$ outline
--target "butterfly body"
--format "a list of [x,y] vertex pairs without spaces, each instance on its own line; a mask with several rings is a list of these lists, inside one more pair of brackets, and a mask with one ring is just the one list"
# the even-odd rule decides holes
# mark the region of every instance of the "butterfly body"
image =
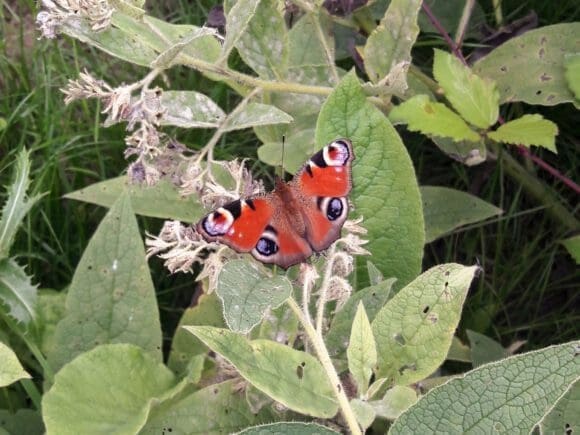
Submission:
[[319,252],[327,248],[340,236],[340,232],[348,213],[348,205],[347,196],[352,188],[351,163],[354,158],[352,144],[347,139],[339,139],[328,144],[311,158],[289,183],[277,179],[274,191],[267,194],[251,198],[238,200],[225,205],[202,218],[196,226],[197,231],[208,241],[217,241],[225,244],[239,252],[248,252],[261,262],[276,264],[285,268],[303,261],[315,252]]

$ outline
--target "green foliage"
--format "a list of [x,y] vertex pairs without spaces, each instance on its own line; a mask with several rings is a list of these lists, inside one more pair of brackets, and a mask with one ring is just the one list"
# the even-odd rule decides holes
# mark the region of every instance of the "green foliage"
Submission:
[[339,433],[314,423],[290,422],[281,422],[279,423],[274,423],[248,428],[237,433],[240,435],[266,435],[277,434],[300,435],[331,435]]
[[564,240],[561,242],[565,247],[568,252],[575,260],[576,264],[580,264],[580,235],[577,235]]
[[565,77],[567,81],[568,86],[575,96],[576,100],[580,100],[580,54],[567,54],[564,61],[565,69]]
[[13,350],[0,341],[0,358],[2,361],[2,365],[0,368],[0,387],[4,387],[13,383],[21,379],[32,378],[23,368]]
[[363,303],[360,301],[353,321],[349,345],[347,349],[347,355],[349,366],[349,370],[355,380],[359,393],[363,395],[366,393],[373,369],[377,363],[377,355],[376,346],[371,326],[364,307]]
[[508,352],[496,341],[482,334],[480,334],[475,331],[467,330],[466,332],[468,336],[471,347],[471,356],[470,360],[475,368],[489,362],[500,360],[508,356]]
[[520,118],[508,122],[502,125],[495,131],[488,133],[488,137],[494,141],[513,144],[520,144],[528,146],[533,145],[542,146],[556,153],[555,138],[558,132],[557,126],[552,122],[543,118],[539,115],[525,115]]

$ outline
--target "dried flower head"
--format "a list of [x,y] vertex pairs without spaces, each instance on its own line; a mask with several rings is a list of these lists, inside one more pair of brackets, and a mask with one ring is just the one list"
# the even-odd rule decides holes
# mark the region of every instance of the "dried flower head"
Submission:
[[329,280],[327,284],[327,301],[337,301],[336,308],[338,311],[343,306],[350,296],[352,292],[352,288],[350,284],[344,278],[337,276],[332,276]]
[[42,0],[41,4],[43,9],[38,13],[36,21],[42,36],[49,39],[54,38],[60,32],[62,27],[68,24],[78,26],[74,21],[84,20],[89,24],[92,30],[97,32],[110,27],[112,15],[114,10],[107,0]]

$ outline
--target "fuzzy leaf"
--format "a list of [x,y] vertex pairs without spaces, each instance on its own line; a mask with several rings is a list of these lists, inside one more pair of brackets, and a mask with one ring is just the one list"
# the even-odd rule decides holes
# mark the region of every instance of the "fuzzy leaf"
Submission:
[[203,207],[193,196],[185,197],[181,196],[174,185],[164,180],[151,187],[129,184],[126,175],[93,184],[85,188],[66,194],[64,198],[77,200],[110,208],[123,192],[128,192],[134,212],[139,215],[177,220],[185,222],[195,222],[201,218],[205,212]]
[[317,15],[308,13],[302,16],[292,27],[289,31],[289,66],[294,68],[308,66],[329,66],[328,59],[324,46],[318,34],[316,20],[320,20],[320,25],[322,28],[327,46],[331,51],[331,55],[333,55],[334,47],[334,42],[330,25],[332,23],[325,19],[324,14]]
[[130,343],[140,346],[155,359],[161,360],[161,332],[156,297],[145,256],[143,244],[128,195],[124,193],[111,208],[92,237],[76,269],[68,293],[66,303],[66,317],[57,324],[54,337],[54,351],[48,356],[52,368],[56,371],[76,356],[99,345],[109,343]]
[[580,53],[573,54],[566,54],[564,63],[565,69],[565,76],[568,86],[575,96],[576,99],[580,101]]
[[356,314],[353,321],[350,340],[347,350],[347,354],[349,369],[358,387],[357,391],[361,394],[365,394],[368,388],[373,369],[377,362],[377,354],[375,342],[370,323],[365,310],[363,303],[359,302]]
[[367,402],[357,398],[355,398],[350,401],[350,404],[358,422],[360,424],[364,431],[372,424],[376,417],[376,413],[373,407]]
[[259,269],[255,263],[250,263],[245,260],[233,260],[224,265],[218,277],[217,294],[222,300],[224,307],[224,314],[227,325],[231,330],[244,333],[249,332],[254,326],[260,322],[268,310],[278,307],[291,295],[292,285],[286,277],[278,275],[271,278],[266,275],[263,269]]
[[368,101],[355,74],[352,70],[341,81],[326,101],[319,115],[316,133],[316,143],[319,149],[329,142],[341,137],[349,138],[353,142],[355,157],[353,164],[353,190],[351,197],[355,206],[356,214],[364,217],[363,226],[369,231],[365,237],[370,242],[364,247],[372,253],[373,264],[387,277],[396,277],[398,286],[405,285],[420,272],[424,242],[424,227],[420,195],[414,170],[409,156],[399,136],[386,117]]
[[379,311],[389,299],[395,279],[391,278],[383,281],[377,284],[358,291],[351,296],[344,305],[333,317],[330,329],[325,337],[325,341],[331,356],[338,357],[348,346],[351,327],[359,303],[362,302],[365,308],[368,318],[371,322]]
[[542,434],[552,434],[563,433],[567,435],[572,434],[577,434],[580,430],[580,380],[577,380],[564,396],[560,398],[554,407],[543,419],[539,425],[538,425]]
[[330,418],[334,416],[338,410],[338,405],[333,394],[333,389],[320,363],[311,355],[268,340],[257,340],[249,341],[242,336],[229,330],[203,326],[186,326],[185,329],[195,335],[211,349],[221,355],[232,363],[243,377],[263,392],[292,410],[315,417]]
[[223,111],[212,99],[201,93],[193,91],[164,91],[161,98],[161,102],[163,106],[167,111],[161,120],[161,125],[171,125],[186,128],[217,128],[223,120],[226,114]]
[[41,196],[37,196],[30,198],[26,195],[30,182],[29,176],[30,170],[29,152],[23,148],[18,154],[14,163],[14,169],[12,182],[7,189],[8,196],[1,213],[0,224],[0,260],[7,258],[15,236],[20,225],[25,216],[40,197]]
[[16,355],[12,350],[12,349],[0,341],[0,360],[2,363],[0,366],[0,388],[5,387],[21,379],[30,379],[31,377],[24,369],[20,363]]
[[568,252],[575,260],[576,264],[580,264],[580,234],[569,238],[562,241],[561,242],[565,247]]
[[421,193],[423,200],[423,206],[425,222],[426,240],[427,243],[431,242],[461,226],[482,221],[491,217],[503,214],[502,210],[470,194],[449,188],[436,186],[421,186]]
[[288,33],[284,18],[276,2],[268,1],[260,1],[246,29],[235,43],[237,49],[243,61],[260,76],[266,79],[277,79],[284,77],[287,66],[288,56]]
[[555,143],[555,137],[558,133],[558,129],[557,125],[537,114],[526,114],[519,118],[508,122],[500,126],[496,131],[492,131],[487,134],[489,138],[497,142],[516,144],[521,144],[527,146],[535,145],[544,147],[557,154]]
[[247,428],[237,433],[236,435],[275,435],[279,434],[296,435],[336,435],[340,433],[315,423],[291,422],[278,422]]
[[419,30],[417,19],[421,4],[421,0],[392,0],[381,21],[368,38],[364,50],[364,62],[367,73],[371,81],[376,83],[388,75],[394,66],[404,61],[411,62],[411,50],[416,40]]
[[395,385],[408,385],[426,377],[435,371],[444,361],[448,352],[467,292],[477,270],[477,266],[466,267],[458,264],[451,263],[434,267],[425,272],[396,294],[379,312],[372,323],[372,327],[378,349],[378,367],[376,371],[376,377],[388,377]]
[[0,260],[0,309],[2,304],[7,305],[8,309],[7,313],[17,321],[26,325],[36,318],[37,288],[31,284],[31,277],[25,273],[24,269],[11,259]]
[[196,305],[185,310],[176,329],[171,345],[171,350],[169,356],[167,365],[171,369],[178,375],[182,375],[186,370],[191,359],[198,355],[205,354],[207,350],[206,346],[191,334],[183,329],[183,326],[192,325],[205,325],[219,327],[225,326],[222,311],[222,304],[215,292],[210,294],[202,294],[198,300]]
[[402,413],[415,403],[418,399],[416,391],[413,388],[405,386],[395,385],[394,387],[388,390],[382,400],[370,402],[378,415],[383,418],[390,420],[396,420],[399,416]]
[[435,49],[433,72],[435,78],[444,91],[445,96],[461,116],[471,124],[484,129],[496,123],[499,113],[499,93],[495,84],[492,80],[482,78],[476,75],[455,56],[441,50]]
[[490,433],[494,432],[513,433],[529,433],[534,427],[580,376],[580,360],[578,356],[580,340],[519,355],[482,366],[430,391],[420,400],[399,417],[390,430],[390,434],[408,433],[410,427],[417,433]]
[[228,12],[227,10],[226,23],[226,34],[222,50],[221,59],[225,61],[241,36],[243,35],[247,28],[250,21],[255,14],[260,0],[238,0]]
[[136,433],[144,426],[153,404],[158,402],[175,384],[174,376],[167,368],[139,347],[127,344],[113,344],[98,347],[81,355],[65,366],[55,377],[54,385],[43,398],[42,403],[43,416],[47,433],[70,434]]
[[177,57],[189,47],[191,47],[197,40],[208,36],[212,37],[216,37],[216,30],[211,28],[203,27],[199,28],[195,27],[187,34],[167,48],[162,51],[150,65],[151,68],[164,69],[170,69],[174,64],[179,63]]
[[471,347],[471,358],[474,369],[475,368],[484,364],[502,359],[508,356],[509,354],[498,342],[484,335],[471,330],[466,330]]
[[428,95],[417,95],[393,108],[389,114],[389,119],[395,124],[407,124],[407,128],[411,131],[420,132],[427,135],[432,135],[446,138],[450,138],[456,141],[460,141],[465,140],[473,142],[478,142],[480,138],[479,134],[472,130],[469,127],[462,118],[442,103],[430,101]]
[[496,82],[500,93],[500,103],[521,101],[531,104],[537,104],[550,106],[568,102],[575,102],[575,97],[567,85],[563,66],[566,53],[578,52],[578,34],[580,34],[580,22],[556,24],[529,31],[520,36],[511,39],[495,49],[488,55],[474,64],[473,71],[480,76],[490,78]]
[[228,118],[223,130],[224,132],[238,130],[258,126],[277,124],[286,124],[292,122],[293,118],[289,115],[276,107],[271,105],[256,103],[250,103],[239,112]]

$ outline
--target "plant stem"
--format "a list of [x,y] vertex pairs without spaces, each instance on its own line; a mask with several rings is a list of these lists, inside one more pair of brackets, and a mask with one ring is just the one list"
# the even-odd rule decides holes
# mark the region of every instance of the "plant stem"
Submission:
[[40,392],[34,383],[31,379],[23,379],[19,381],[25,390],[35,407],[39,412],[41,409],[41,401],[42,397]]
[[473,9],[475,5],[475,0],[466,0],[460,21],[457,28],[455,38],[455,42],[459,47],[462,45],[466,30],[470,19],[472,14]]
[[308,337],[312,344],[320,362],[324,368],[338,401],[342,414],[349,429],[353,435],[363,435],[358,423],[337,373],[333,365],[322,337],[314,328],[311,322],[307,319],[297,303],[291,296],[286,301],[301,323]]
[[501,0],[492,0],[492,2],[494,10],[497,28],[501,26],[503,22],[503,18],[501,4]]

